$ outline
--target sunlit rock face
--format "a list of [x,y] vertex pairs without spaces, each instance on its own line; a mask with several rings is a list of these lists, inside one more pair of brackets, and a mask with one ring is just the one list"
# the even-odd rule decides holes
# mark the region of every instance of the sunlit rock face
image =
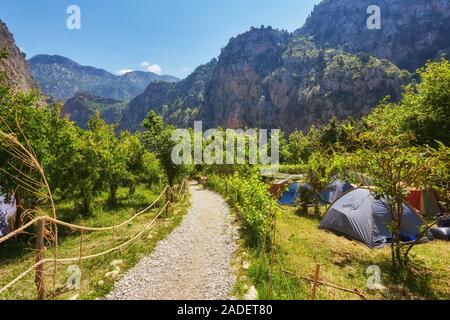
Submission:
[[[350,52],[366,52],[377,57],[390,60],[401,68],[412,72],[425,64],[427,60],[450,55],[450,1],[446,0],[380,0],[376,1],[368,0],[326,0],[317,5],[303,27],[295,32],[298,34],[312,36],[317,44],[325,47],[336,48],[341,47]],[[381,28],[377,30],[370,30],[367,26],[367,20],[370,15],[367,11],[368,7],[375,4],[381,9]]]
[[16,45],[13,36],[9,31],[6,25],[0,20],[0,50],[4,50],[7,56],[0,60],[0,71],[3,75],[4,79],[13,91],[24,91],[26,92],[36,88],[36,86],[30,75],[24,55]]

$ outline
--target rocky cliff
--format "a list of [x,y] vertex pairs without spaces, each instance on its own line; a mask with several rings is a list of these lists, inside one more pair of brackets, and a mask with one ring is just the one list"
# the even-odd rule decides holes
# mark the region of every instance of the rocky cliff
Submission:
[[36,86],[30,75],[27,63],[24,55],[16,45],[13,36],[9,31],[6,25],[0,20],[0,51],[6,56],[2,59],[0,59],[0,73],[2,73],[7,84],[15,91],[29,91],[36,88]]
[[325,123],[332,115],[340,119],[365,116],[382,99],[389,94],[394,101],[400,97],[402,87],[410,78],[410,74],[388,61],[365,54],[349,54],[340,49],[321,49],[309,38],[293,34],[269,28],[255,28],[231,40],[223,50],[218,60],[199,68],[187,79],[176,84],[150,84],[146,91],[131,102],[129,108],[123,113],[121,129],[137,130],[150,109],[159,113],[170,123],[184,127],[192,127],[194,120],[202,120],[205,127],[243,128],[247,127],[270,128],[280,128],[288,132],[298,129],[306,130],[313,124]]
[[[298,129],[307,130],[311,125],[326,122],[334,115],[339,119],[350,117],[358,118],[369,113],[384,97],[390,96],[392,100],[399,99],[403,85],[411,80],[413,72],[428,60],[446,56],[450,51],[450,0],[380,0],[376,3],[381,8],[381,30],[371,30],[367,29],[368,7],[374,3],[369,0],[323,0],[314,10],[303,27],[291,34],[271,28],[253,28],[249,31],[232,39],[222,51],[216,63],[209,68],[210,76],[203,78],[201,90],[195,92],[201,97],[193,101],[186,98],[186,90],[177,90],[187,81],[176,85],[162,84],[151,84],[143,94],[132,101],[129,109],[124,112],[122,128],[137,129],[148,111],[152,109],[160,113],[168,121],[176,125],[190,127],[194,120],[203,120],[206,127],[224,126],[228,128],[249,127],[281,128],[288,132]],[[191,78],[197,76],[195,71]]]
[[213,73],[217,64],[217,60],[213,59],[208,63],[197,68],[192,74],[182,81],[175,83],[159,82],[150,84],[144,93],[140,95],[131,101],[128,108],[123,113],[120,129],[126,129],[134,131],[139,130],[144,119],[150,110],[153,110],[160,114],[169,122],[180,127],[192,127],[194,119],[198,119],[198,115],[200,111],[204,106],[205,100],[205,95]]
[[254,127],[261,128],[280,128],[288,132],[298,129],[308,129],[311,125],[326,122],[333,116],[342,119],[352,116],[357,118],[367,114],[383,98],[389,94],[394,100],[400,97],[402,85],[408,80],[409,75],[390,62],[367,55],[355,55],[332,49],[326,50],[318,48],[310,39],[299,36],[289,37],[283,32],[266,28],[251,31],[231,41],[223,51],[206,95],[206,102],[202,112],[208,126],[224,126],[228,128]]
[[[350,52],[366,52],[377,57],[388,59],[400,67],[413,71],[424,65],[427,60],[444,56],[450,57],[450,0],[444,0],[325,0],[317,5],[303,27],[295,32],[299,34],[312,36],[317,44],[324,47],[333,48],[341,47]],[[375,4],[381,8],[381,29],[368,30],[367,25],[367,19],[371,16],[367,12],[368,7]]]
[[66,101],[62,110],[62,115],[68,115],[70,120],[75,122],[80,128],[86,129],[88,125],[89,120],[98,112],[105,121],[106,123],[111,124],[119,123],[121,119],[122,110],[126,107],[126,103],[108,98],[98,97],[88,93],[79,92],[72,98]]

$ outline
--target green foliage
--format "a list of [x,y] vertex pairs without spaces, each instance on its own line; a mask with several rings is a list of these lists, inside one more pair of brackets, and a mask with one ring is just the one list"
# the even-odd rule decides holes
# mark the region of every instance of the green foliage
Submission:
[[173,133],[176,128],[170,125],[166,125],[161,117],[157,115],[154,111],[150,111],[143,123],[143,125],[146,131],[143,134],[143,140],[148,149],[156,155],[166,175],[169,184],[173,186],[176,180],[180,179],[188,173],[191,168],[186,165],[177,165],[172,160],[172,149],[176,146],[177,142],[172,139]]
[[[320,215],[319,201],[320,201],[319,195],[322,190],[328,185],[337,174],[339,170],[339,162],[335,161],[334,157],[319,151],[313,153],[303,167],[304,177],[306,183],[311,186],[312,190],[312,194],[315,206],[315,215]],[[311,200],[306,198],[307,201]]]
[[448,145],[450,138],[450,64],[446,59],[439,62],[430,62],[422,69],[418,70],[418,74],[420,78],[420,82],[411,84],[405,88],[405,92],[401,101],[397,104],[384,103],[374,110],[368,118],[368,122],[373,130],[382,131],[386,135],[397,136],[402,134],[411,136],[409,144],[436,146],[436,141],[440,141]]
[[[53,193],[63,198],[73,198],[78,200],[77,206],[83,215],[87,216],[92,212],[91,204],[94,197],[108,188],[111,202],[115,202],[118,188],[122,186],[129,186],[130,194],[134,192],[136,184],[143,182],[149,184],[156,182],[160,173],[159,165],[155,157],[144,146],[141,142],[139,134],[133,135],[124,132],[118,139],[115,134],[115,127],[107,125],[97,114],[89,121],[89,130],[83,130],[77,127],[66,118],[60,118],[61,105],[43,106],[40,97],[35,94],[11,93],[7,86],[1,86],[0,107],[0,128],[3,132],[15,134],[24,146],[30,144],[38,160],[43,167]],[[18,181],[17,168],[21,168],[24,172],[24,163],[19,159],[12,158],[5,149],[0,149],[0,178],[2,182],[2,192],[8,193],[16,190],[16,196],[20,196],[25,207],[32,206],[36,196],[35,192]],[[39,180],[42,178],[32,170],[26,170],[31,178]]]
[[243,222],[249,237],[252,242],[257,241],[261,244],[270,227],[270,223],[276,208],[276,202],[270,195],[267,184],[261,182],[258,172],[249,172],[247,175],[236,173],[230,176],[223,176],[213,175],[208,178],[208,186],[225,196],[233,207],[237,209],[239,215]]

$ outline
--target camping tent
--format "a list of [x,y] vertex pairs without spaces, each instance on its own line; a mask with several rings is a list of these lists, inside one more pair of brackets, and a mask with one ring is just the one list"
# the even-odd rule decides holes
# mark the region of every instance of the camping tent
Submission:
[[0,237],[4,236],[10,232],[10,228],[11,228],[10,222],[14,217],[16,213],[17,207],[16,209],[16,204],[14,198],[10,201],[6,201],[6,198],[0,195]]
[[[376,247],[388,242],[393,237],[388,229],[388,226],[392,220],[387,207],[383,200],[376,200],[372,195],[368,189],[359,188],[345,194],[330,207],[320,225],[320,228],[329,230],[349,237],[364,243],[370,247]],[[403,208],[404,210],[404,215],[402,219],[401,232],[402,239],[405,241],[415,240],[420,234],[420,228],[423,224],[422,219],[417,215],[413,209],[405,204]]]
[[421,214],[425,216],[432,217],[440,216],[442,213],[439,206],[436,194],[433,190],[422,191],[420,190],[412,190],[407,197],[407,202],[413,207],[418,210]]
[[280,193],[284,191],[288,184],[288,181],[286,180],[276,180],[270,184],[270,188],[269,190],[272,195],[278,198],[280,195]]
[[292,206],[296,205],[296,201],[300,196],[301,189],[302,190],[308,190],[308,191],[312,190],[311,186],[307,184],[296,182],[297,183],[292,183],[289,187],[283,194],[279,201],[278,200],[279,205],[288,205]]
[[354,189],[354,187],[350,184],[344,181],[339,180],[335,180],[330,184],[320,193],[320,197],[323,202],[330,204],[332,203],[338,199],[344,194],[349,191]]

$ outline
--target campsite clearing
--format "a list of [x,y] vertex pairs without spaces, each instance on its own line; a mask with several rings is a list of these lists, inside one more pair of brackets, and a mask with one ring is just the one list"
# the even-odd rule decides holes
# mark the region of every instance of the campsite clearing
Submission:
[[[412,277],[402,286],[395,284],[390,265],[390,247],[373,250],[362,244],[334,234],[318,228],[321,219],[310,215],[299,217],[295,212],[295,208],[285,208],[280,215],[277,222],[277,260],[274,273],[274,299],[311,299],[311,283],[282,272],[281,268],[297,275],[311,277],[315,269],[317,263],[321,263],[320,280],[349,289],[358,289],[368,299],[447,299],[450,295],[450,271],[449,267],[450,253],[448,242],[440,241],[434,241],[416,246],[413,251],[417,260],[423,264],[416,276]],[[260,262],[255,253],[249,273],[250,277],[254,281],[262,299],[267,298],[264,294],[267,290],[267,274],[261,274]],[[319,299],[360,299],[356,295],[320,285],[317,294]],[[378,266],[381,271],[381,283],[386,290],[369,290],[366,285],[370,275],[366,272],[370,266]]]

